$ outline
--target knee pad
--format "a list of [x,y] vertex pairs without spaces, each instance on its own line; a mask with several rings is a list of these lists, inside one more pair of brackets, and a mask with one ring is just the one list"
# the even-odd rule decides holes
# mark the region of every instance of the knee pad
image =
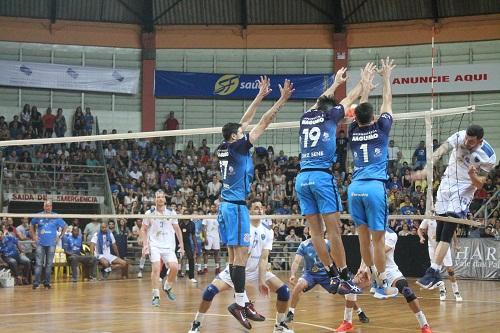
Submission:
[[448,275],[451,277],[452,277],[456,274],[455,273],[452,269],[451,271],[448,271]]
[[277,296],[278,301],[288,301],[290,297],[290,293],[289,288],[286,284],[283,284],[281,287],[276,290]]
[[356,302],[357,300],[357,295],[355,294],[347,294],[346,293],[345,298],[347,301],[351,301]]
[[207,286],[207,287],[204,291],[202,297],[204,301],[206,301],[211,302],[215,296],[219,291],[217,287],[215,285],[211,284]]
[[398,290],[405,298],[408,304],[414,300],[418,298],[416,296],[414,293],[410,287],[409,289],[408,282],[404,279],[403,279],[396,282],[396,286]]

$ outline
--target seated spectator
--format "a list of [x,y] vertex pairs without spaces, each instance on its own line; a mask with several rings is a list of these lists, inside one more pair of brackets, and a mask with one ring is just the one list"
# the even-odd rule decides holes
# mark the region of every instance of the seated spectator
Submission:
[[131,238],[137,240],[139,237],[140,239],[140,232],[142,225],[142,220],[140,219],[136,219],[133,228],[132,226],[132,231]]
[[135,163],[132,167],[131,171],[128,174],[129,177],[136,180],[140,180],[143,176],[143,173],[138,169],[138,165],[136,164]]
[[107,222],[102,222],[100,226],[100,230],[92,237],[90,247],[91,247],[91,251],[97,259],[99,263],[102,267],[101,271],[104,279],[108,278],[112,268],[117,269],[117,268],[121,269],[122,274],[122,278],[128,278],[128,262],[116,256],[111,254],[111,249],[113,249],[114,253],[119,253],[113,233],[108,230]]
[[[18,285],[29,284],[29,277],[31,273],[31,262],[23,253],[17,238],[14,234],[15,227],[11,226],[7,226],[7,233],[2,237],[0,245],[0,254],[4,262],[8,264],[11,271],[12,276],[16,277],[16,284]],[[24,266],[22,271],[19,269],[19,265]]]
[[31,239],[29,223],[29,219],[25,217],[21,219],[21,224],[16,228],[17,236],[21,241]]
[[204,156],[210,156],[210,149],[207,145],[207,140],[203,138],[201,146],[198,149],[198,155],[200,158]]
[[311,236],[309,232],[309,228],[307,225],[303,230],[303,234],[301,238],[303,242],[304,241],[308,239],[312,237]]
[[207,195],[209,199],[213,201],[214,200],[219,196],[222,186],[221,181],[220,183],[217,176],[213,176],[212,179],[212,181],[208,183],[207,188]]
[[386,186],[387,189],[391,190],[400,191],[402,190],[402,186],[397,176],[393,175],[387,183]]
[[108,162],[117,155],[116,151],[111,143],[110,142],[105,150],[104,148],[104,153],[103,153],[106,160]]
[[82,255],[82,237],[80,233],[80,229],[74,225],[70,234],[63,235],[62,242],[62,247],[65,251],[68,263],[71,265],[72,271],[72,282],[77,282],[78,276],[78,265],[81,263],[88,268],[89,276],[89,280],[95,280],[95,275],[97,267],[97,260],[94,256],[90,255]]

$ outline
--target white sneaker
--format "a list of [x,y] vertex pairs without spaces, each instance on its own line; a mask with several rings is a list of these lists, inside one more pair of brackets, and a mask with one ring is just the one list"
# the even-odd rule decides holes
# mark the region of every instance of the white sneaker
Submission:
[[143,277],[142,270],[140,270],[137,275],[137,278],[142,278]]
[[283,322],[279,324],[275,324],[274,328],[273,333],[294,333],[294,331],[287,326],[284,322]]
[[462,302],[463,300],[462,296],[461,296],[460,292],[456,292],[455,294],[454,292],[456,302]]
[[440,301],[445,301],[446,299],[446,289],[441,289],[440,291],[440,295],[439,297]]
[[193,321],[192,326],[191,324],[191,329],[187,332],[190,333],[199,333],[200,331],[201,326],[200,322],[196,321]]
[[195,279],[193,278],[189,280],[193,283],[197,283],[199,282]]

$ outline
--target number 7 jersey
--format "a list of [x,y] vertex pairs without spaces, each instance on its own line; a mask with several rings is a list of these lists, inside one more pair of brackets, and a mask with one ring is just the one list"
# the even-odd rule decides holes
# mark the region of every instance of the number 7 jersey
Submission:
[[382,113],[377,121],[368,126],[360,127],[356,121],[351,124],[349,130],[349,142],[353,157],[354,169],[353,176],[353,180],[388,180],[387,166],[388,162],[388,147],[389,135],[392,125],[393,119],[391,113]]

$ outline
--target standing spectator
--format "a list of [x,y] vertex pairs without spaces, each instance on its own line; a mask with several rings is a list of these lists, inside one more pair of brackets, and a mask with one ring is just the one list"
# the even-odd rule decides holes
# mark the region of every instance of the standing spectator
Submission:
[[34,137],[39,138],[43,136],[43,123],[41,113],[38,111],[36,106],[32,106],[31,109],[31,124],[33,128],[34,136]]
[[108,162],[117,155],[116,151],[111,143],[109,143],[106,149],[105,148],[103,153],[106,160],[106,162]]
[[97,261],[95,257],[91,255],[90,256],[81,254],[82,250],[82,237],[80,233],[80,229],[74,225],[70,234],[63,235],[62,242],[62,246],[66,254],[68,263],[70,263],[72,270],[72,282],[77,282],[78,274],[78,266],[80,262],[88,268],[89,276],[89,280],[95,280],[95,275],[97,267]]
[[55,130],[56,137],[64,137],[67,129],[67,125],[65,117],[62,113],[63,113],[63,109],[62,108],[58,108],[56,117],[54,130]]
[[49,106],[46,110],[46,113],[42,118],[43,127],[44,131],[43,136],[47,138],[51,138],[53,134],[55,124],[56,116],[52,114],[52,110]]
[[288,161],[288,157],[285,155],[283,150],[280,150],[279,155],[279,156],[275,158],[275,160],[279,167],[282,168],[286,165]]
[[86,107],[85,111],[84,120],[84,135],[92,135],[94,123],[94,118],[92,114],[91,115],[91,111],[90,107]]
[[395,146],[394,141],[395,140],[390,140],[389,145],[388,153],[389,163],[389,171],[396,174],[398,170],[399,163],[400,159],[401,161],[402,155],[401,151],[399,147]]
[[301,238],[295,233],[295,228],[290,228],[289,233],[290,234],[286,236],[285,239],[286,242],[301,242]]
[[83,133],[85,123],[84,116],[82,110],[80,106],[79,105],[76,109],[73,119],[73,124],[72,128],[73,136],[81,136]]
[[91,221],[85,226],[84,231],[84,239],[85,243],[90,243],[90,241],[94,234],[98,232],[100,228],[100,225],[97,219],[91,219]]
[[[51,271],[53,263],[56,244],[61,239],[57,232],[58,228],[62,228],[61,236],[66,233],[67,226],[63,219],[57,218],[41,218],[36,218],[31,220],[30,232],[36,245],[36,255],[35,278],[33,285],[33,289],[37,289],[40,284],[43,265],[45,262],[44,286],[49,289],[51,288],[50,282],[51,276]],[[52,201],[47,199],[44,203],[44,214],[53,214],[52,209]]]
[[25,104],[21,113],[21,121],[24,128],[28,128],[29,124],[30,126],[31,118],[31,113],[30,106],[29,104]]
[[207,146],[207,140],[204,138],[202,141],[202,143],[198,150],[198,155],[201,157],[205,156],[209,156],[210,154],[210,147]]
[[[178,130],[179,128],[179,123],[175,117],[173,111],[170,111],[169,116],[166,120],[164,124],[164,130]],[[168,136],[170,137],[166,137],[166,147],[169,154],[171,156],[175,153],[175,149],[176,137],[174,136]]]
[[19,116],[17,115],[16,114],[13,118],[13,119],[9,124],[9,128],[10,130],[13,126],[17,124],[17,125],[18,128],[22,128],[22,124],[19,120]]
[[412,157],[412,162],[415,170],[420,170],[424,168],[426,163],[426,152],[425,143],[424,141],[420,141],[420,142],[414,153]]

